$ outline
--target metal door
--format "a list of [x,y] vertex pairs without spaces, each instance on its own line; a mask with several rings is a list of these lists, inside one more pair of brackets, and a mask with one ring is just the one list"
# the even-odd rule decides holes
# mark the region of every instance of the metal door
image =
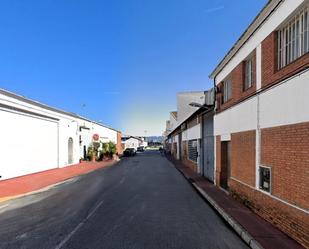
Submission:
[[204,176],[208,179],[213,182],[214,180],[214,140],[213,119],[213,113],[203,114],[202,125],[202,172],[201,172],[203,176]]

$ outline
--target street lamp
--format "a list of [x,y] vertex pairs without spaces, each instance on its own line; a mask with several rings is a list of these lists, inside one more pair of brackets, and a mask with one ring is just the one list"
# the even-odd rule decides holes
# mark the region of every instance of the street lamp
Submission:
[[213,106],[214,105],[205,105],[207,104],[204,105],[196,102],[192,102],[188,104],[190,105],[190,106],[198,108],[205,108],[207,110],[211,109]]

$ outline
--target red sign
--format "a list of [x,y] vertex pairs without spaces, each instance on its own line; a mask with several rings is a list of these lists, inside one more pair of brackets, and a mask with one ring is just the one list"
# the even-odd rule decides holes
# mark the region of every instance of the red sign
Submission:
[[98,134],[94,134],[93,136],[93,140],[98,141],[99,139],[99,135]]

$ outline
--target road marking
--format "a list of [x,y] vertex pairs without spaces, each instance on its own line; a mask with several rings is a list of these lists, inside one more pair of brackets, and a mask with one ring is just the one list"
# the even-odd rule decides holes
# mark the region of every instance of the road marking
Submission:
[[101,203],[97,203],[99,204],[90,212],[86,218],[87,221],[96,211],[103,203],[103,201],[99,202]]
[[103,203],[103,201],[101,201],[101,202],[97,204],[95,208],[88,214],[86,218],[79,223],[63,240],[54,248],[56,249],[61,249],[70,239],[87,221],[91,218],[96,211]]

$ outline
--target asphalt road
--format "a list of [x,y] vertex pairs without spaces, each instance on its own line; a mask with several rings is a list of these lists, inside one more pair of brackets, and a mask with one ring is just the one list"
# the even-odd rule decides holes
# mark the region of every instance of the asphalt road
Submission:
[[53,188],[47,191],[9,202],[0,208],[0,248],[26,249],[59,249],[63,248],[78,249],[95,249],[99,248],[110,249],[199,249],[248,248],[242,241],[221,219],[197,193],[176,169],[163,157],[157,152],[145,152],[133,157],[127,158],[114,166],[93,172]]

